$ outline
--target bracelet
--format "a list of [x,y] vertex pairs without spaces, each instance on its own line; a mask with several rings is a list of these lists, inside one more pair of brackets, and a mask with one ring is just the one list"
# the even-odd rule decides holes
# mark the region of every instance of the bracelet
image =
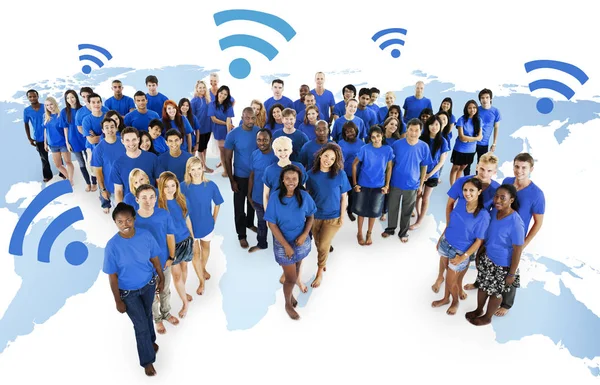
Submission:
[[507,276],[511,277],[515,277],[515,274],[507,273]]

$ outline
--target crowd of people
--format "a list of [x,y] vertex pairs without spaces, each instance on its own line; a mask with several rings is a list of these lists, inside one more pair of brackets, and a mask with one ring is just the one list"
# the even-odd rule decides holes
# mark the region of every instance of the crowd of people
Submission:
[[[433,308],[448,305],[447,314],[455,315],[461,301],[467,297],[466,290],[477,289],[477,309],[466,313],[466,319],[474,325],[488,325],[494,316],[504,316],[513,305],[519,282],[520,255],[541,228],[545,209],[544,193],[530,178],[535,159],[528,153],[518,153],[513,160],[514,177],[506,177],[501,184],[494,180],[499,163],[496,150],[501,114],[492,104],[492,90],[482,89],[476,100],[469,100],[456,120],[451,97],[443,98],[436,113],[421,81],[416,83],[415,92],[400,108],[392,91],[384,93],[385,106],[378,106],[379,91],[376,87],[356,89],[351,83],[342,88],[343,100],[336,101],[332,92],[325,88],[325,74],[316,73],[314,89],[302,84],[296,102],[284,95],[284,81],[275,78],[271,85],[273,96],[263,102],[255,98],[243,108],[240,124],[234,124],[234,100],[227,85],[218,86],[218,74],[211,74],[209,85],[201,80],[196,83],[192,100],[184,97],[177,102],[158,92],[158,78],[150,74],[146,79],[147,92],[138,91],[131,97],[124,95],[121,80],[112,81],[113,96],[105,101],[89,87],[64,92],[64,109],[49,95],[41,106],[37,90],[26,91],[30,105],[24,109],[24,121],[27,138],[40,155],[44,183],[53,179],[48,152],[62,179],[74,180],[73,154],[89,192],[99,191],[100,209],[111,215],[119,231],[106,244],[103,270],[108,276],[118,312],[127,313],[134,325],[140,364],[148,375],[155,375],[156,334],[166,334],[165,323],[177,326],[187,313],[193,297],[185,291],[190,261],[198,279],[196,294],[202,295],[210,278],[207,268],[215,225],[223,198],[218,186],[206,176],[221,168],[221,176],[228,178],[233,195],[235,229],[240,247],[251,253],[268,249],[268,234],[271,230],[274,259],[281,267],[286,314],[299,320],[293,289],[309,290],[300,277],[302,260],[311,252],[313,240],[317,250],[316,276],[310,284],[314,289],[322,285],[333,240],[346,219],[357,222],[357,243],[363,247],[374,244],[373,228],[377,219],[388,223],[380,237],[389,238],[397,233],[401,243],[409,242],[410,231],[417,231],[426,216],[432,191],[442,183],[441,174],[448,157],[451,164],[445,227],[436,247],[440,257],[438,275],[431,289],[438,294],[445,280],[444,297],[432,303]],[[213,170],[207,165],[206,152],[211,136],[218,146],[220,161]],[[171,281],[183,304],[176,316],[171,313]],[[462,286],[465,273],[473,260],[478,270],[475,282]],[[248,231],[256,233],[256,245],[248,244]],[[476,153],[475,174],[470,174]]]

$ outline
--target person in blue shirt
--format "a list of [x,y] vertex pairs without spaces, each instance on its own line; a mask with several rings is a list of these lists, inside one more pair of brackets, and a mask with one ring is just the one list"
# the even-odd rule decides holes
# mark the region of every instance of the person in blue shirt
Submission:
[[324,84],[325,82],[325,74],[322,72],[317,72],[315,75],[315,88],[310,91],[316,98],[316,104],[323,115],[322,118],[330,124],[332,123],[334,111],[335,101],[333,93],[325,88]]
[[316,139],[315,128],[316,130],[316,125],[320,115],[321,115],[317,106],[315,105],[306,107],[305,111],[305,115],[303,120],[300,124],[296,126],[297,129],[307,135],[310,140]]
[[[429,145],[419,139],[422,129],[422,122],[418,119],[411,119],[407,124],[407,133],[406,138],[396,141],[392,147],[394,155],[394,166],[392,172],[390,186],[391,184],[390,194],[388,198],[389,206],[388,226],[382,234],[384,238],[394,234],[398,223],[398,214],[400,209],[400,225],[398,235],[402,243],[409,242],[408,233],[411,215],[415,206],[417,195],[422,194],[427,168],[432,162]],[[403,202],[400,208],[400,201]]]
[[135,110],[135,104],[132,98],[122,94],[123,87],[122,82],[117,79],[112,81],[111,86],[113,92],[113,96],[107,99],[104,104],[108,110],[114,110],[118,112],[121,116],[124,116],[131,111]]
[[450,172],[450,184],[452,185],[465,169],[473,161],[476,150],[476,142],[482,139],[483,135],[481,119],[479,117],[477,103],[473,100],[469,100],[465,105],[463,112],[463,116],[460,117],[456,123],[456,127],[458,131],[458,135],[451,156],[452,168]]
[[[255,124],[256,119],[254,111],[251,107],[245,107],[242,113],[243,124],[228,133],[225,142],[225,169],[229,179],[234,201],[234,218],[237,236],[241,247],[245,249],[249,247],[247,240],[246,229],[256,232],[257,228],[254,224],[254,210],[250,202],[247,198],[249,189],[249,179],[251,171],[252,153],[257,149],[256,136],[259,129]],[[232,158],[234,163],[232,168]]]
[[265,170],[271,165],[277,163],[278,159],[271,147],[272,135],[270,130],[262,128],[256,133],[256,143],[258,148],[253,151],[250,164],[251,171],[248,180],[248,200],[255,211],[257,218],[257,245],[251,246],[248,250],[249,253],[268,248],[267,236],[268,234],[268,228],[264,216],[263,194],[264,190],[263,178]]
[[316,96],[310,93],[304,97],[304,107],[301,111],[296,113],[296,121],[294,127],[299,128],[301,124],[305,121],[306,112],[309,107],[317,107],[318,117],[319,120],[324,120],[324,114],[320,113],[320,109],[316,103]]
[[451,127],[450,132],[451,130],[452,132],[456,122],[456,119],[452,111],[453,107],[453,103],[452,98],[448,97],[445,97],[442,101],[440,105],[438,113],[442,111],[446,112],[447,116],[448,116]]
[[[130,173],[128,179],[130,192],[125,195],[123,202],[128,204],[133,207],[136,211],[139,209],[139,205],[137,201],[137,190],[139,186],[146,184],[150,184],[150,180],[148,176],[142,169],[138,168],[134,168]],[[156,200],[156,208],[158,203],[158,200]]]
[[393,91],[389,91],[385,93],[385,101],[386,105],[382,107],[379,107],[379,109],[376,115],[377,115],[378,121],[382,125],[386,119],[389,109],[395,103],[396,97],[395,93]]
[[[325,271],[329,252],[333,251],[331,244],[334,237],[343,224],[343,215],[347,208],[347,193],[352,190],[344,169],[342,150],[336,143],[327,143],[315,155],[315,161],[311,169],[308,173],[307,190],[315,202],[317,209],[312,227],[312,234],[318,252],[317,273],[310,287],[316,288],[320,286]],[[328,122],[323,121],[326,127]]]
[[414,118],[419,118],[420,112],[425,108],[432,109],[432,105],[430,100],[424,96],[424,81],[418,81],[415,86],[415,95],[406,98],[403,105],[404,113],[404,122],[406,123],[410,120]]
[[265,110],[270,111],[272,106],[276,103],[281,104],[285,108],[289,108],[294,109],[294,104],[292,100],[283,95],[284,85],[284,81],[280,79],[273,79],[271,88],[274,96],[264,101]]
[[283,129],[273,132],[273,139],[284,136],[290,138],[292,141],[293,150],[290,156],[290,161],[296,161],[300,162],[300,152],[305,143],[309,142],[307,135],[300,131],[295,128],[294,126],[296,119],[296,113],[292,108],[287,108],[282,111],[282,120],[284,125]]
[[313,168],[316,153],[328,143],[331,141],[329,138],[330,133],[328,123],[324,120],[319,120],[315,127],[315,139],[309,141],[304,144],[300,152],[299,161],[304,165],[307,170]]
[[154,119],[149,122],[148,132],[153,142],[152,144],[155,151],[157,155],[159,155],[169,151],[169,148],[167,144],[166,140],[164,136],[162,136],[162,132],[165,131],[165,127],[160,119]]
[[257,99],[253,99],[251,102],[251,106],[254,111],[256,118],[256,124],[260,129],[265,128],[267,121],[266,115],[266,111],[262,102]]
[[298,320],[300,316],[295,309],[297,302],[292,291],[299,278],[299,274],[302,260],[311,252],[311,240],[309,235],[314,219],[314,215],[317,210],[314,200],[302,187],[302,171],[294,165],[289,165],[283,168],[279,181],[279,188],[270,195],[269,202],[265,214],[265,218],[273,235],[273,250],[276,262],[282,267],[285,278],[283,285],[286,312],[293,320]]
[[[383,144],[391,147],[395,141],[403,138],[407,133],[400,134],[398,127],[400,126],[400,122],[397,118],[389,117],[384,121],[383,126],[384,137]],[[387,220],[388,206],[388,202],[389,194],[384,195],[384,203],[380,220],[385,221]]]
[[[182,140],[181,149],[186,152],[194,154],[193,147],[193,141],[192,139],[193,129],[190,123],[186,117],[182,115],[177,104],[172,100],[166,100],[163,106],[162,117],[162,121],[165,127],[165,130],[176,129],[181,133]],[[167,132],[163,132],[164,137]]]
[[156,336],[153,324],[152,305],[156,290],[160,293],[164,290],[164,282],[165,278],[159,260],[160,248],[149,231],[142,229],[136,229],[134,225],[136,213],[133,207],[121,202],[115,208],[112,217],[119,231],[107,243],[104,254],[103,271],[108,275],[111,290],[119,313],[127,313],[134,326],[139,361],[147,376],[153,376],[157,374],[153,366],[159,346],[155,343]]
[[[500,112],[496,107],[492,106],[492,99],[493,95],[491,90],[485,88],[480,91],[478,97],[481,105],[478,108],[478,115],[481,120],[482,139],[478,141],[476,147],[477,159],[489,151],[495,152],[496,148],[497,136],[498,135],[500,122],[502,118]],[[465,175],[470,175],[470,164],[465,169]],[[491,149],[489,143],[492,138]]]
[[419,115],[419,119],[423,124],[424,126],[427,121],[433,114],[433,112],[431,108],[424,108]]
[[187,160],[192,157],[192,154],[181,150],[182,137],[180,132],[176,129],[169,129],[165,135],[167,144],[170,150],[158,156],[157,163],[157,175],[159,175],[165,171],[170,171],[176,175],[180,183],[184,180],[186,165]]
[[194,96],[190,102],[193,115],[195,116],[199,124],[199,134],[197,138],[197,150],[202,161],[205,167],[206,172],[211,173],[215,171],[206,166],[206,151],[212,132],[212,122],[207,114],[209,105],[211,100],[206,83],[202,80],[198,80],[195,87]]
[[408,228],[414,230],[420,227],[422,221],[427,214],[428,207],[431,194],[434,188],[438,185],[440,176],[440,171],[447,157],[448,152],[450,151],[449,146],[446,140],[442,135],[442,121],[435,115],[429,117],[425,124],[421,135],[420,140],[427,144],[430,150],[432,162],[428,166],[426,172],[423,190],[417,197],[416,203],[417,219],[415,223]]
[[[225,150],[224,145],[227,134],[233,127],[232,123],[232,119],[234,116],[233,106],[231,97],[229,87],[225,86],[221,86],[218,90],[216,99],[209,104],[207,115],[210,117],[213,123],[213,135],[218,145],[220,157],[220,162],[217,166],[217,169],[221,164],[225,168]],[[223,177],[229,177],[225,169],[222,174]]]
[[346,122],[353,122],[357,127],[359,131],[358,138],[362,140],[366,137],[370,127],[366,126],[362,119],[355,115],[358,107],[358,101],[355,99],[350,99],[347,103],[345,111],[345,114],[336,119],[333,125],[331,136],[334,141],[339,142],[341,138],[342,132],[342,128]]
[[376,124],[378,119],[372,109],[368,107],[371,97],[370,88],[361,88],[359,92],[359,98],[356,112],[356,116],[361,119],[364,123],[366,128],[367,129]]
[[356,88],[353,84],[348,84],[343,87],[342,92],[343,100],[335,104],[333,110],[332,116],[332,120],[335,120],[342,116],[346,113],[346,105],[350,99],[355,99],[357,93]]
[[88,155],[85,149],[85,139],[78,131],[75,121],[75,117],[78,110],[82,107],[77,94],[75,90],[67,90],[64,94],[65,108],[61,109],[60,116],[61,122],[64,129],[67,149],[74,155],[86,184],[87,185],[85,191],[90,192],[92,188],[91,184],[93,180],[94,185],[97,185],[96,176],[91,179],[87,167],[87,161],[86,159]]
[[367,106],[367,107],[371,109],[375,115],[376,120],[375,124],[379,124],[379,111],[380,107],[378,106],[377,101],[381,92],[378,88],[374,87],[370,87],[370,100]]
[[192,137],[191,143],[192,147],[191,154],[195,154],[198,150],[199,142],[200,122],[192,112],[190,100],[187,98],[181,98],[178,103],[178,107],[180,112],[182,116],[186,118],[190,124],[193,130],[191,137]]
[[[43,127],[44,113],[44,107],[39,102],[39,95],[37,91],[33,89],[31,89],[26,92],[30,105],[24,109],[23,116],[24,125],[27,138],[31,146],[35,147],[39,154],[42,165],[43,181],[47,182],[54,178],[48,157],[48,153],[45,149],[44,140],[44,131]],[[31,134],[32,128],[30,128],[30,123],[33,128],[33,138]]]
[[148,184],[142,184],[137,188],[135,200],[138,207],[135,225],[135,229],[142,229],[151,233],[160,248],[159,261],[163,271],[164,279],[163,290],[155,296],[152,306],[152,313],[157,334],[165,334],[166,330],[163,321],[166,321],[174,326],[179,325],[179,320],[170,313],[171,309],[170,299],[171,293],[170,289],[171,281],[171,265],[174,260],[175,250],[174,225],[169,213],[165,210],[157,207],[157,196],[155,188]]
[[283,124],[282,113],[285,108],[279,103],[274,103],[270,108],[265,126],[267,128],[273,133],[279,130],[283,129]]
[[[392,172],[392,161],[394,158],[392,147],[383,145],[383,133],[380,126],[375,125],[371,127],[369,131],[370,143],[361,147],[352,165],[352,184],[355,194],[352,211],[359,217],[357,223],[358,227],[357,240],[360,245],[372,245],[372,231],[376,218],[380,217],[383,207],[384,195],[389,193],[390,180]],[[362,230],[365,217],[369,218],[367,234],[366,240],[364,239]],[[358,168],[359,162],[361,166],[360,171],[360,175],[358,175]]]
[[[499,308],[504,294],[520,287],[520,280],[518,267],[523,249],[525,235],[524,224],[518,213],[519,205],[516,188],[511,184],[503,184],[496,191],[494,199],[494,208],[491,213],[491,220],[487,232],[484,245],[479,248],[476,259],[478,273],[476,281],[478,289],[477,308],[464,315],[470,323],[477,326],[487,325],[491,323],[492,317]],[[487,301],[487,310],[483,312]]]
[[65,175],[73,187],[73,176],[74,168],[71,159],[71,155],[66,145],[66,139],[64,129],[64,124],[60,117],[60,111],[56,99],[52,97],[47,97],[44,104],[45,110],[43,126],[44,130],[44,147],[46,151],[52,153],[52,157],[55,167],[59,170],[62,175]]
[[117,128],[117,136],[120,137],[121,133],[126,126],[125,125],[123,116],[120,115],[117,111],[113,110],[108,110],[104,116],[111,119],[115,121]]
[[159,154],[154,147],[154,142],[152,137],[148,131],[140,131],[140,145],[139,145],[141,150],[152,153],[158,156]]
[[[516,188],[519,205],[518,213],[524,224],[525,237],[523,247],[525,249],[541,229],[545,211],[545,197],[543,191],[530,179],[530,175],[534,168],[534,158],[528,153],[520,153],[514,158],[513,165],[513,169],[514,177],[508,177],[504,179],[503,184],[511,184]],[[516,293],[516,287],[512,290],[503,294],[503,299],[501,307],[493,314],[497,316],[503,316],[507,314],[509,309],[513,306]],[[530,229],[532,219],[533,223]]]
[[[158,203],[159,208],[164,209],[168,211],[172,219],[174,227],[175,247],[174,259],[171,266],[174,285],[181,300],[183,305],[181,309],[178,313],[180,319],[184,319],[187,314],[189,303],[193,299],[191,295],[187,294],[185,286],[188,274],[188,268],[187,263],[190,262],[199,251],[194,241],[194,234],[189,212],[190,206],[189,200],[183,194],[180,189],[180,184],[174,173],[167,171],[161,174],[158,183],[159,196]],[[196,256],[196,262],[194,267],[198,276],[202,277],[201,265],[197,262],[201,261]]]
[[[350,121],[345,123],[342,129],[342,139],[338,143],[342,151],[344,166],[344,170],[347,174],[350,185],[353,186],[352,174],[353,176],[353,163],[361,147],[365,144],[362,140],[358,139],[358,128],[354,122]],[[353,202],[353,192],[351,191],[348,195],[347,213],[350,220],[355,222],[356,218],[352,212]],[[360,174],[360,169],[358,171]]]
[[143,91],[137,91],[134,95],[134,101],[136,106],[136,110],[129,112],[124,118],[124,122],[127,127],[134,127],[140,131],[144,131],[148,130],[149,124],[152,120],[156,119],[160,119],[159,114],[154,111],[148,109],[147,106],[148,101],[146,95]]
[[88,96],[88,102],[92,112],[85,117],[82,122],[82,127],[83,133],[87,140],[86,146],[89,150],[91,152],[100,141],[102,138],[102,127],[101,123],[104,118],[106,112],[102,111],[102,99],[100,95],[93,93]]
[[170,99],[158,91],[158,78],[154,75],[150,75],[146,77],[145,81],[148,91],[146,94],[148,101],[148,109],[153,111],[160,115],[162,114],[164,102]]
[[205,288],[205,281],[211,278],[206,268],[210,253],[210,244],[214,234],[214,228],[221,205],[224,201],[217,185],[206,177],[202,161],[196,157],[192,157],[187,161],[186,168],[185,181],[181,185],[181,192],[187,199],[190,219],[195,239],[195,247],[199,252],[194,254],[192,263],[199,279],[199,285],[196,292],[199,295],[203,295]]
[[302,84],[299,89],[299,94],[300,98],[293,102],[293,109],[297,112],[295,113],[300,114],[300,112],[304,111],[306,106],[305,103],[305,99],[306,95],[310,94],[310,88],[307,84]]
[[462,184],[462,197],[450,216],[450,220],[447,224],[438,241],[436,248],[443,263],[447,265],[446,270],[447,279],[445,287],[445,293],[443,298],[432,302],[432,307],[439,307],[450,303],[450,296],[452,296],[452,302],[446,313],[454,316],[459,306],[459,293],[458,276],[469,268],[470,256],[476,252],[483,243],[490,220],[489,212],[484,208],[483,195],[483,186],[480,180],[476,178],[470,178]]

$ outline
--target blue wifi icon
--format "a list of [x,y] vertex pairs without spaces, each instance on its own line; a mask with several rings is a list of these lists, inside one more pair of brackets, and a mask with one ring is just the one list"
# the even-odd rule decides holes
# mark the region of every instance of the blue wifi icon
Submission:
[[[262,24],[271,28],[280,33],[288,42],[296,35],[296,31],[284,20],[274,15],[258,11],[237,9],[222,11],[214,14],[214,19],[217,26],[230,21],[241,20],[251,21]],[[279,52],[272,44],[258,37],[245,34],[235,34],[224,38],[219,41],[221,50],[237,46],[250,48],[262,54],[271,61],[276,57]],[[241,58],[237,58],[230,63],[229,70],[231,75],[237,79],[244,79],[251,73],[251,66],[247,59]]]
[[[67,179],[53,184],[45,188],[37,195],[29,206],[25,210],[19,219],[11,237],[9,245],[9,253],[18,256],[23,256],[23,245],[26,231],[29,226],[38,213],[53,200],[58,197],[73,191],[70,183]],[[53,220],[44,232],[41,238],[38,248],[38,262],[50,263],[50,252],[53,244],[56,239],[64,230],[77,221],[84,219],[81,209],[78,207],[73,207]],[[89,253],[87,246],[83,242],[75,241],[68,244],[65,250],[65,258],[69,264],[76,266],[80,265],[86,261]]]
[[[394,33],[398,33],[402,35],[406,36],[408,30],[401,28],[390,28],[379,31],[372,36],[372,39],[375,43],[380,38],[386,35]],[[383,50],[388,47],[394,45],[400,46],[404,46],[405,42],[404,40],[397,38],[393,38],[388,40],[383,41],[379,46],[380,49]],[[400,57],[401,53],[398,46],[398,48],[393,48],[390,53],[393,58],[397,58]]]
[[[112,59],[112,56],[109,51],[104,48],[100,47],[96,45],[88,44],[79,44],[78,47],[79,50],[88,49],[94,50],[100,53],[105,57],[107,61]],[[96,64],[100,68],[104,67],[104,62],[97,57],[89,54],[79,55],[79,60],[82,61],[87,60],[92,62]],[[82,67],[82,71],[85,75],[91,73],[92,67],[87,64]]]
[[[585,84],[590,78],[579,68],[571,64],[563,62],[551,60],[536,60],[525,63],[525,69],[527,73],[537,69],[555,69],[561,71],[570,75],[577,79],[581,85]],[[533,92],[539,89],[549,89],[558,92],[569,100],[574,96],[575,92],[565,84],[552,79],[542,79],[531,82],[529,86],[530,91]],[[549,98],[542,98],[537,102],[536,107],[539,113],[546,114],[552,112],[554,105],[553,101]]]

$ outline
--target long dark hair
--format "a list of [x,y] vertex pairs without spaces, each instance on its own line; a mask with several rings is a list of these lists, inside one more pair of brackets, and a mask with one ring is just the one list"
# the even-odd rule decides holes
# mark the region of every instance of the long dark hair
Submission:
[[[427,144],[430,148],[432,159],[435,155],[442,146],[443,141],[442,132],[441,122],[437,116],[433,115],[427,119],[424,125],[420,139]],[[430,146],[430,133],[429,126],[435,122],[437,121],[440,126],[440,130],[438,132],[435,136],[434,140],[433,147]]]
[[195,126],[194,116],[193,114],[190,100],[187,98],[181,98],[178,104],[179,110],[181,113],[181,108],[184,103],[187,102],[188,104],[188,113],[184,115],[182,112],[182,116],[185,116],[188,120],[194,131],[198,130],[200,128]]
[[442,135],[447,141],[448,139],[448,144],[450,144],[449,136],[451,131],[451,128],[450,117],[446,111],[440,110],[435,116],[445,115],[447,118],[447,123],[445,127],[442,127]]
[[269,110],[267,119],[267,123],[271,130],[274,131],[275,129],[276,122],[273,116],[273,111],[275,108],[279,108],[282,113],[285,108],[283,105],[279,103],[274,103]]
[[342,151],[338,144],[329,142],[314,154],[314,160],[312,170],[313,173],[318,173],[320,170],[320,165],[321,157],[325,152],[329,150],[333,151],[336,158],[330,169],[328,173],[329,178],[334,178],[339,172],[339,171],[344,169],[343,156]]
[[517,190],[515,186],[511,184],[502,184],[496,191],[503,189],[509,192],[509,193],[514,200],[512,204],[511,203],[511,207],[514,211],[518,211],[520,206],[517,195]]
[[111,120],[113,116],[117,116],[119,119],[119,123],[117,127],[118,132],[121,133],[125,128],[124,119],[118,112],[114,110],[110,110],[105,114],[105,118],[110,118]]
[[76,91],[69,89],[71,90],[67,90],[64,94],[64,99],[66,107],[65,108],[67,121],[66,123],[70,124],[72,121],[72,108],[70,104],[68,103],[67,98],[68,94],[71,94],[75,96],[76,104],[76,108],[77,110],[82,107],[81,103],[80,102],[79,97]]
[[185,126],[183,120],[183,116],[180,111],[178,105],[172,100],[168,100],[164,102],[162,113],[162,121],[165,127],[165,132],[163,135],[172,127],[171,119],[167,112],[167,107],[170,106],[174,107],[176,111],[176,114],[173,120],[177,129],[178,129],[181,134],[183,138],[186,138],[186,133]]
[[145,131],[141,130],[140,133],[140,140],[139,145],[141,150],[141,147],[142,137],[147,137],[150,141],[150,147],[148,151],[149,152],[156,154],[154,155],[159,155],[155,149],[153,144],[153,140],[148,131]]
[[[478,113],[478,109],[477,112],[473,115],[472,119],[472,123],[474,128],[474,135],[472,136],[478,136],[481,130],[481,126],[479,117]],[[468,107],[470,104],[474,104],[477,108],[477,103],[473,100],[469,100],[465,105],[463,111],[463,116],[464,124],[465,124],[469,121]]]
[[[232,104],[231,101],[231,93],[229,87],[225,85],[222,85],[218,90],[216,94],[215,95],[215,104],[217,108],[221,108],[224,110],[222,111],[227,111]],[[226,90],[228,95],[221,105],[218,99],[218,95],[222,90]]]
[[463,183],[462,188],[468,183],[471,183],[481,192],[478,197],[478,198],[477,206],[473,214],[476,218],[478,214],[484,207],[483,186],[483,185],[481,181],[477,178],[475,177],[471,177],[473,178],[468,179]]
[[[384,121],[388,119],[390,116],[389,112],[391,111],[389,110],[395,109],[397,110],[399,114],[398,118],[401,123],[403,120],[402,111],[400,106],[398,105],[391,105],[388,109],[388,111],[385,117]],[[401,128],[400,126],[399,129]]]
[[449,97],[445,97],[440,104],[439,110],[438,113],[444,111],[442,112],[446,112],[447,111],[442,110],[442,105],[444,102],[448,102],[450,105],[450,107],[448,111],[447,112],[448,116],[449,120],[450,121],[452,114],[453,102],[451,98]]
[[279,186],[279,192],[278,196],[281,203],[284,204],[283,199],[287,193],[287,189],[284,183],[284,177],[285,173],[289,171],[296,172],[298,177],[298,184],[294,191],[294,195],[296,198],[299,206],[302,206],[303,200],[301,193],[301,190],[303,190],[302,181],[303,176],[300,168],[293,164],[290,164],[282,168],[280,175]]

